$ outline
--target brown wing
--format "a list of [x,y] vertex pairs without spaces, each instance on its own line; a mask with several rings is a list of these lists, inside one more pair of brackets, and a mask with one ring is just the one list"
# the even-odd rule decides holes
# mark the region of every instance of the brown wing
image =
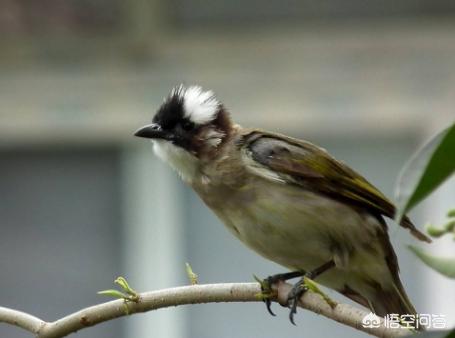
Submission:
[[[376,215],[383,215],[393,219],[395,212],[395,207],[382,193],[364,178],[349,167],[330,156],[325,150],[307,142],[280,135],[254,130],[243,136],[242,147],[250,158],[263,167],[278,175],[288,184],[296,184],[302,187],[367,210]],[[416,229],[408,217],[404,217],[400,225],[409,229],[416,238],[424,241],[431,242],[429,238]]]

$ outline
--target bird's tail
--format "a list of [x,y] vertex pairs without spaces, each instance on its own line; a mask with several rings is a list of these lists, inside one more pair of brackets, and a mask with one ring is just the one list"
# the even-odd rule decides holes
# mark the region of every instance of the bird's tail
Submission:
[[391,289],[387,290],[381,289],[377,290],[376,294],[370,302],[370,306],[372,311],[379,316],[385,316],[389,314],[407,315],[411,315],[415,316],[417,314],[415,309],[408,297],[400,281],[398,279],[398,284],[396,281],[393,285]]
[[[377,315],[383,317],[387,315],[396,314],[400,316],[401,320],[405,318],[410,321],[409,325],[420,331],[425,330],[425,327],[418,325],[418,318],[416,310],[408,297],[399,279],[394,281],[394,283],[391,289],[387,290],[379,289],[375,295],[369,303],[371,310]],[[408,317],[403,317],[405,315]]]
[[[408,315],[412,318],[408,320],[417,319],[416,315],[417,315],[415,308],[409,299],[399,279],[396,279],[389,289],[384,289],[380,287],[377,287],[374,295],[369,294],[369,297],[362,296],[361,294],[349,288],[345,288],[341,293],[356,302],[368,308],[378,316],[383,317],[394,314],[401,316]],[[417,325],[411,325],[420,330],[424,330],[424,328]]]

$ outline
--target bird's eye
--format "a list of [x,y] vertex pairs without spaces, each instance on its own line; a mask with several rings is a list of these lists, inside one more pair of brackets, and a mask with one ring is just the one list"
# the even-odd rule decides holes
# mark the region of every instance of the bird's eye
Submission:
[[186,120],[181,123],[182,130],[183,128],[185,131],[189,131],[193,130],[195,126],[193,122]]

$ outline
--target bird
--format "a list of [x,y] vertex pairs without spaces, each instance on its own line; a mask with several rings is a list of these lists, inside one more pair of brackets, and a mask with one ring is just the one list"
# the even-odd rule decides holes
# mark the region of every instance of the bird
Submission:
[[[196,85],[186,86],[182,84],[174,87],[154,115],[151,123],[138,129],[134,135],[152,140],[154,153],[177,172],[184,182],[189,185],[235,237],[261,256],[284,267],[286,272],[269,276],[263,281],[271,284],[300,277],[288,295],[289,317],[293,324],[299,298],[308,290],[303,278],[315,279],[318,283],[336,291],[380,316],[389,314],[416,315],[416,311],[400,281],[397,257],[390,241],[384,217],[393,218],[396,210],[392,202],[362,176],[342,162],[337,160],[324,149],[312,143],[277,133],[253,128],[245,128],[233,122],[229,111],[213,92]],[[431,242],[429,238],[417,229],[408,217],[404,216],[399,224],[419,240]],[[271,314],[270,302],[267,298],[267,308]]]

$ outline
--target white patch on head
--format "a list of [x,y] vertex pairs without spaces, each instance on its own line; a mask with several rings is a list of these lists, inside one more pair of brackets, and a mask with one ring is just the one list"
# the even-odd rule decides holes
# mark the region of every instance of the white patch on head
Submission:
[[215,97],[213,91],[204,91],[200,86],[193,86],[186,88],[182,86],[174,88],[172,95],[173,94],[177,94],[182,97],[183,100],[184,116],[196,124],[203,125],[212,121],[216,116],[219,109],[220,103]]
[[175,170],[176,170],[181,177],[184,181],[190,183],[194,180],[198,173],[198,159],[194,156],[185,150],[175,145],[170,142],[163,140],[156,139],[152,141],[153,145],[153,149],[156,155],[166,163],[167,163]]

